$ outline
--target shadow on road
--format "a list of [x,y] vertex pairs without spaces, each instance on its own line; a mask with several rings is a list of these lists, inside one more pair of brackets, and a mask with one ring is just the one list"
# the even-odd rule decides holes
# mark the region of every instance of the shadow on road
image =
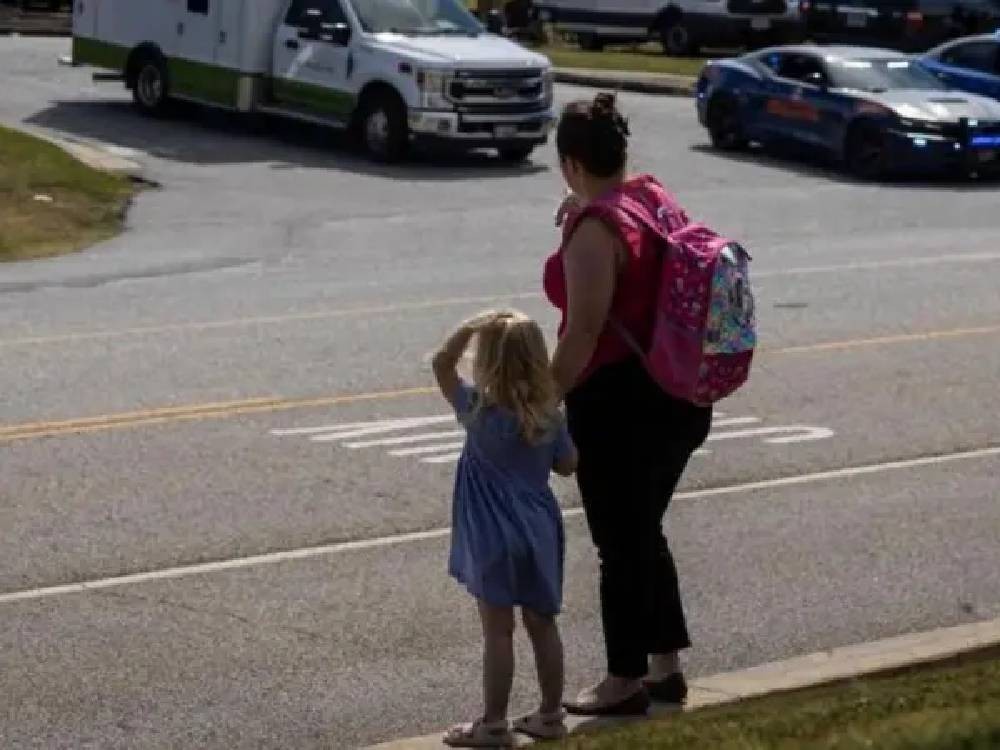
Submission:
[[855,178],[849,174],[831,157],[803,147],[785,146],[754,147],[744,151],[721,151],[705,143],[691,146],[692,151],[715,158],[780,170],[802,176],[818,178],[841,184],[863,186],[876,184],[882,187],[911,190],[940,190],[958,192],[996,191],[1000,186],[1000,175],[980,178],[960,178],[950,175],[900,177],[883,180],[877,183],[869,183]]
[[407,164],[383,165],[373,163],[354,151],[345,134],[316,126],[256,115],[250,116],[177,103],[168,117],[155,119],[140,115],[127,101],[100,101],[58,101],[27,119],[28,123],[74,137],[95,140],[112,146],[137,150],[168,161],[202,165],[270,163],[274,169],[311,168],[420,182],[476,180],[487,178],[507,178],[546,171],[549,166],[536,160],[513,165],[484,152],[465,154],[415,154]]

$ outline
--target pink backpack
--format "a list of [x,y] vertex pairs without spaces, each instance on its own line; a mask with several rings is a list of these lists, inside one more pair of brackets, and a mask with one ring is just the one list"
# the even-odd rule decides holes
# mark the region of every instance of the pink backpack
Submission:
[[662,249],[663,261],[651,344],[646,352],[623,326],[612,318],[611,325],[643,359],[649,372],[667,393],[698,405],[707,406],[733,393],[747,381],[757,340],[754,301],[749,280],[749,253],[737,243],[718,234],[703,224],[690,222],[680,205],[656,180],[648,179],[640,191],[618,192],[587,207],[599,213],[611,213],[616,220],[644,226],[660,240],[656,244]]

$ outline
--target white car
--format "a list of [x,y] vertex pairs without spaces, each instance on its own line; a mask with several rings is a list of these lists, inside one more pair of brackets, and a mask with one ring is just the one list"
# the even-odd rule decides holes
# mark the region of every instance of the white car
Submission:
[[540,20],[554,25],[557,29],[574,34],[584,49],[600,51],[606,43],[644,41],[651,38],[660,40],[666,53],[673,55],[694,55],[704,46],[713,47],[732,44],[755,45],[793,40],[799,36],[801,27],[798,0],[535,0],[535,12]]

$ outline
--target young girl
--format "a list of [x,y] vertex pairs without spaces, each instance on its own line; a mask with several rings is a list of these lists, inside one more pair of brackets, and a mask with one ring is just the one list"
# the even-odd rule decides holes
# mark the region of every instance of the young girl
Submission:
[[[567,734],[561,704],[563,688],[563,649],[555,618],[561,607],[563,574],[564,536],[560,511],[548,484],[552,469],[567,477],[575,471],[577,456],[558,408],[558,399],[543,334],[537,324],[519,312],[486,313],[463,324],[442,347],[432,363],[439,387],[466,429],[466,444],[458,467],[453,500],[453,527],[449,571],[477,599],[485,640],[484,667],[485,715],[475,722],[451,728],[443,740],[451,747],[507,747],[515,743],[506,717],[514,667],[514,606],[521,606],[523,622],[532,643],[542,698],[539,711],[514,722],[514,730],[539,739],[557,739]],[[477,338],[473,386],[464,383],[456,368],[473,338]]]

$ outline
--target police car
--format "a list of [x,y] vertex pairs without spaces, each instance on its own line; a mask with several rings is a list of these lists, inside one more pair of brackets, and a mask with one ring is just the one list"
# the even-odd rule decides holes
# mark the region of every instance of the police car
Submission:
[[950,87],[1000,100],[1000,32],[992,34],[971,36],[959,39],[940,46],[920,58],[920,64]]
[[797,143],[835,157],[860,179],[876,179],[893,173],[955,169],[980,173],[1000,166],[1000,101],[969,93],[954,91],[915,60],[896,51],[857,47],[827,47],[802,45],[771,48],[735,58],[707,63],[697,83],[697,109],[699,118],[717,149],[738,149],[753,142],[766,145],[783,141]]

